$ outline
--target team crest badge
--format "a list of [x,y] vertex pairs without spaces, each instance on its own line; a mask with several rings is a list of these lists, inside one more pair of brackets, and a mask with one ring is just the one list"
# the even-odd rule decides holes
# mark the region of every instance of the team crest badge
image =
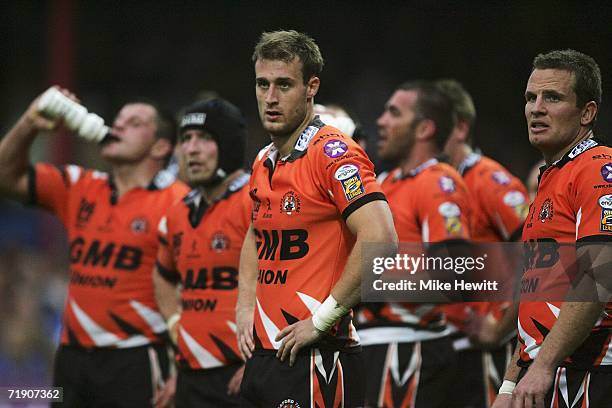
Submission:
[[552,200],[549,198],[547,198],[542,205],[542,206],[539,213],[539,220],[543,223],[548,220],[552,220],[554,213]]
[[148,229],[148,224],[146,218],[142,217],[138,217],[134,219],[133,219],[130,225],[132,232],[137,233],[146,233]]
[[332,139],[324,144],[324,154],[331,158],[336,158],[344,155],[348,151],[348,147],[343,141],[336,139]]
[[80,228],[86,225],[93,214],[96,205],[94,202],[90,202],[82,198],[79,205],[79,209],[77,215],[77,221],[76,226]]
[[279,408],[301,408],[300,404],[296,401],[292,399],[285,399],[276,407]]
[[221,231],[216,231],[213,235],[211,239],[211,249],[212,249],[217,252],[221,252],[229,248],[230,242],[229,238]]
[[281,202],[281,206],[280,211],[288,215],[292,215],[294,213],[299,213],[301,207],[301,203],[299,198],[294,191],[289,191],[282,197]]

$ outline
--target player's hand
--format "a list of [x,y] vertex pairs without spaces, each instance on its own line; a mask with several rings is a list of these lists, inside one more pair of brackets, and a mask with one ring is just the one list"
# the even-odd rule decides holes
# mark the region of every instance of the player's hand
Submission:
[[513,392],[512,405],[513,408],[544,408],[544,399],[552,384],[555,370],[550,368],[538,365],[536,360],[529,368],[525,376],[519,382]]
[[512,394],[498,394],[496,397],[494,402],[491,408],[511,408],[512,400]]
[[157,390],[152,401],[154,408],[170,408],[174,406],[174,398],[176,391],[176,381],[177,377],[175,373],[167,380],[162,388]]
[[236,311],[237,337],[239,350],[244,361],[252,357],[252,351],[254,350],[253,329],[253,316],[254,310],[251,308],[237,308]]
[[[39,111],[39,104],[42,94],[41,94],[32,102],[22,117],[26,124],[39,131],[47,131],[55,129],[62,119],[46,116]],[[53,86],[63,94],[76,102],[80,102],[74,94],[67,90],[58,86]]]
[[286,327],[276,336],[275,341],[279,341],[283,340],[279,349],[276,355],[283,362],[289,355],[289,365],[293,366],[296,360],[299,351],[304,347],[312,344],[323,337],[325,333],[317,329],[312,322],[312,317],[298,322]]
[[228,384],[227,390],[227,394],[231,396],[232,395],[238,395],[240,391],[241,384],[244,373],[245,367],[244,363],[234,374],[230,380]]

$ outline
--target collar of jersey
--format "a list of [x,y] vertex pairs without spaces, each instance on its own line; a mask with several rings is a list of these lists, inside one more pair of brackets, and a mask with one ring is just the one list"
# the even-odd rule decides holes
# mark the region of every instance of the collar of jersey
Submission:
[[458,171],[462,177],[465,173],[471,169],[482,159],[482,155],[475,152],[471,152],[471,153],[467,155],[467,156],[458,167]]
[[[244,173],[231,182],[228,186],[224,193],[212,202],[215,203],[223,200],[229,198],[233,194],[238,191],[249,182],[250,174],[248,173]],[[202,199],[202,193],[200,188],[193,188],[183,199],[184,203],[189,206],[199,206]]]
[[592,131],[590,131],[590,137],[578,143],[571,149],[561,158],[553,163],[549,166],[545,165],[540,168],[540,175],[550,167],[554,167],[561,168],[566,164],[575,159],[580,155],[589,150],[597,146],[606,145],[605,143],[594,137]]
[[438,159],[434,157],[428,160],[416,167],[403,174],[400,168],[394,177],[395,180],[405,179],[408,178],[412,178],[416,176],[428,168],[439,163]]
[[[200,188],[195,188],[188,193],[182,200],[189,209],[189,213],[188,218],[190,223],[193,228],[196,228],[200,223],[209,206],[202,196],[202,192]],[[222,200],[226,199],[246,185],[250,179],[250,174],[246,173],[241,175],[231,182],[223,195],[222,195],[213,201],[212,205]]]
[[[162,169],[156,173],[156,174],[149,183],[145,190],[151,191],[160,190],[166,188],[172,184],[176,180],[176,176],[175,176],[169,171]],[[110,173],[107,179],[108,184],[111,191],[111,203],[114,204],[117,202],[118,193],[117,190],[112,173]]]
[[[291,153],[289,155],[280,158],[281,161],[292,162],[300,158],[306,154],[310,141],[315,135],[325,124],[321,121],[319,116],[317,114],[302,132],[298,138]],[[279,153],[274,144],[272,144],[268,152],[267,158],[271,160],[273,164],[275,164]]]

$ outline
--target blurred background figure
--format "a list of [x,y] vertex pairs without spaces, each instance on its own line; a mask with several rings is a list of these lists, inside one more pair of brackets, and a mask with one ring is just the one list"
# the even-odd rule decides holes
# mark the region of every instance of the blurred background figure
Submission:
[[351,137],[354,140],[365,150],[367,150],[368,137],[362,125],[356,120],[355,116],[348,113],[346,109],[336,104],[329,104],[325,105],[319,104],[314,104],[314,111],[315,115],[319,115],[323,123],[333,126],[340,130]]

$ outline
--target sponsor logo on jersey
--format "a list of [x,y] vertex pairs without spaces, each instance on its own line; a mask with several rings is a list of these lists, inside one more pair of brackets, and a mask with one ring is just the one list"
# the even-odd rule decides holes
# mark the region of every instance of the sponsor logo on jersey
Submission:
[[592,158],[594,160],[612,160],[612,155],[607,154],[603,153],[601,154],[593,155]]
[[603,232],[612,232],[612,194],[608,194],[610,195],[605,195],[600,197],[598,201],[599,204],[602,209],[602,213],[600,223],[600,230]]
[[304,151],[308,146],[310,141],[314,135],[318,132],[319,128],[314,126],[308,126],[301,134],[298,139],[295,146],[295,150],[302,151]]
[[501,171],[496,171],[492,173],[492,177],[495,182],[501,185],[508,185],[511,181],[509,176],[505,172],[500,170]]
[[445,229],[449,235],[460,235],[462,231],[462,224],[460,219],[461,211],[459,206],[455,203],[447,201],[441,204],[438,208],[438,212],[444,217],[445,223]]
[[90,202],[82,198],[79,205],[79,209],[77,215],[77,219],[76,224],[77,228],[81,228],[85,226],[88,222],[93,214],[96,205],[94,202]]
[[211,249],[212,249],[216,252],[221,252],[229,248],[230,244],[230,240],[222,231],[218,231],[213,234],[213,235],[211,239]]
[[260,209],[261,203],[260,199],[256,196],[257,190],[256,188],[250,191],[249,194],[253,204],[252,208],[251,221],[255,221],[257,218]]
[[451,193],[455,192],[456,188],[455,189],[455,184],[452,178],[447,176],[441,176],[438,181],[441,190],[446,193]]
[[602,176],[603,180],[608,183],[612,183],[612,162],[611,164],[610,162],[603,165],[600,171]]
[[525,198],[524,194],[519,191],[513,190],[506,193],[503,198],[503,202],[508,206],[514,209],[515,213],[522,219],[524,219],[527,217],[529,208]]
[[552,220],[554,214],[553,203],[551,199],[547,198],[542,205],[540,209],[539,216],[539,220],[543,223],[548,220]]
[[148,229],[148,224],[146,218],[142,217],[137,217],[132,220],[132,221],[130,225],[132,232],[140,234],[142,233],[146,233]]
[[325,155],[331,158],[336,158],[344,155],[348,151],[348,147],[343,141],[336,139],[332,139],[325,143],[323,147]]
[[359,168],[353,164],[345,164],[337,169],[334,175],[335,179],[341,183],[344,193],[348,201],[349,201],[361,195],[365,192],[359,172]]
[[581,142],[572,149],[568,156],[570,159],[574,159],[577,156],[590,148],[595,146],[599,144],[595,140],[591,139],[588,139]]
[[340,181],[345,180],[356,174],[359,170],[358,167],[352,164],[346,164],[344,165],[343,165],[337,169],[334,175],[335,178]]
[[290,192],[285,193],[281,200],[281,204],[280,209],[281,213],[284,213],[288,215],[292,215],[294,213],[300,213],[301,203],[299,196],[293,191],[288,191]]
[[292,399],[285,399],[276,407],[279,408],[301,408],[300,404],[296,401]]

